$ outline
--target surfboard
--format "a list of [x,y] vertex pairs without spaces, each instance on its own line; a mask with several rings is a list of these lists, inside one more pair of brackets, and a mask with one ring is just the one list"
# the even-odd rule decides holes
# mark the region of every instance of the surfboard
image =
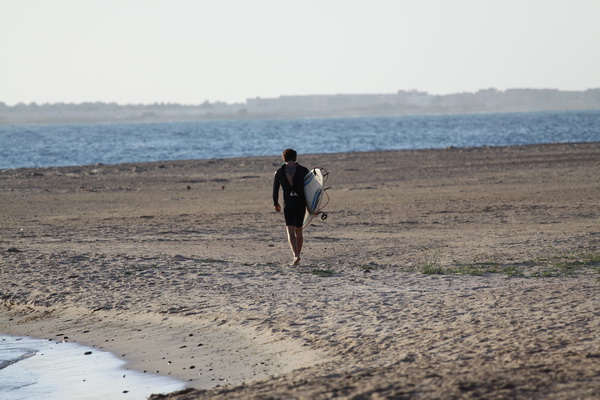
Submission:
[[326,219],[328,214],[321,213],[322,203],[323,198],[325,195],[325,187],[324,189],[325,178],[328,173],[322,168],[314,168],[304,177],[304,190],[307,206],[303,223],[303,228],[309,225],[314,217],[320,213],[322,219]]

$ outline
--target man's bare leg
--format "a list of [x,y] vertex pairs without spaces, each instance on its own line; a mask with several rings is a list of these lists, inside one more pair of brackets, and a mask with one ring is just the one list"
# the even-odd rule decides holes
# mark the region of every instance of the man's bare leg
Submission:
[[296,227],[295,230],[296,239],[297,255],[294,261],[294,265],[298,265],[300,262],[300,256],[303,244],[303,232],[302,227]]
[[303,239],[302,228],[298,228],[293,226],[286,226],[287,230],[288,237],[288,241],[292,250],[294,258],[293,265],[298,265],[300,261],[300,254],[302,247],[303,243]]

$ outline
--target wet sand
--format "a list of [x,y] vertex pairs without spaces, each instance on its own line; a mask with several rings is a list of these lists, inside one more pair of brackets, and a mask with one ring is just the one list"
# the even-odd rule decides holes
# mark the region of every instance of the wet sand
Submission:
[[302,265],[290,268],[291,254],[286,242],[282,215],[274,212],[271,199],[272,176],[279,163],[278,156],[220,160],[201,160],[0,171],[0,295],[0,333],[50,338],[62,333],[71,340],[112,351],[130,362],[129,368],[152,371],[187,381],[190,389],[169,399],[238,398],[593,398],[600,390],[600,143],[511,147],[300,155],[300,164],[329,169],[329,219],[315,222],[306,231]]

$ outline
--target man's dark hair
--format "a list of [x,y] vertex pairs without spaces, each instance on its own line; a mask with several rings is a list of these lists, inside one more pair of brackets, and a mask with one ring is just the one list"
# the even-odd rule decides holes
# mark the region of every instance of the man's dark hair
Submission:
[[297,152],[294,150],[290,148],[289,148],[285,150],[284,150],[282,154],[283,159],[285,162],[292,161],[296,161],[297,156]]

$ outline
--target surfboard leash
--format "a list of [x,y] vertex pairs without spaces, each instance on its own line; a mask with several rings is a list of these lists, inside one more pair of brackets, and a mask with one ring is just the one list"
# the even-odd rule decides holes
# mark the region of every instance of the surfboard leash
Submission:
[[[328,214],[320,211],[323,209],[328,205],[330,200],[327,190],[331,188],[331,186],[328,187],[323,189],[324,194],[326,195],[327,199],[326,203],[321,207],[319,209],[317,214],[321,214],[321,220],[324,220],[328,218]],[[323,167],[315,167],[321,170],[321,173],[323,177],[323,187],[327,181],[329,174],[329,172]]]

